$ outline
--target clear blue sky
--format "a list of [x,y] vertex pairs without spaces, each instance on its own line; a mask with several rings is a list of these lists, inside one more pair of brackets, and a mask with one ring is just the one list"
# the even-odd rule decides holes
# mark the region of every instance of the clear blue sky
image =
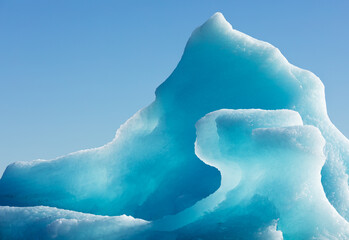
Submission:
[[0,0],[0,175],[8,163],[16,160],[49,159],[77,150],[100,146],[111,140],[119,126],[139,109],[149,104],[154,98],[154,90],[174,69],[180,58],[187,40],[193,30],[213,14],[218,11],[222,12],[233,27],[256,38],[269,42],[279,48],[289,61],[297,66],[310,70],[320,77],[326,86],[326,95],[329,114],[333,122],[345,135],[349,137],[349,93],[349,1],[287,1],[231,1],[187,1],[170,0],[162,1],[82,1],[54,0],[32,1]]

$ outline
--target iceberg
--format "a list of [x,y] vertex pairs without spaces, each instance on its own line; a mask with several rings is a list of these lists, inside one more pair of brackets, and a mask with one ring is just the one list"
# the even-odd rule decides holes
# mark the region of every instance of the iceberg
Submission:
[[174,71],[155,91],[156,100],[147,107],[140,110],[118,129],[114,139],[102,147],[75,152],[52,160],[36,160],[28,162],[15,162],[7,167],[0,181],[0,239],[208,239],[349,239],[349,186],[348,182],[349,152],[349,141],[331,122],[327,114],[324,87],[320,79],[312,73],[290,64],[278,49],[268,43],[253,38],[233,29],[221,13],[216,13],[192,33],[180,61]]

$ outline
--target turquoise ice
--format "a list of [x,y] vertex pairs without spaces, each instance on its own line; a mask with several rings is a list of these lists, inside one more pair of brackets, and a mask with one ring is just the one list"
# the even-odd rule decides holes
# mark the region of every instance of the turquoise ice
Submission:
[[29,162],[16,162],[7,167],[0,182],[0,239],[31,239],[38,236],[43,239],[84,239],[88,238],[121,239],[292,239],[349,239],[349,189],[348,184],[349,142],[331,122],[327,114],[324,87],[320,79],[310,72],[296,67],[289,63],[277,48],[265,42],[257,40],[233,29],[220,13],[216,13],[205,23],[194,31],[188,42],[180,62],[170,77],[157,88],[155,101],[137,113],[119,128],[113,141],[99,148],[84,150],[51,160],[37,160]]

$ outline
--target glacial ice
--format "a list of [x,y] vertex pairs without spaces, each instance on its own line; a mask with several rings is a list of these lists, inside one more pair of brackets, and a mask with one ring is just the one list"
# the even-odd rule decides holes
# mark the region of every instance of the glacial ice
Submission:
[[323,84],[313,73],[296,67],[289,63],[278,49],[267,43],[255,39],[233,29],[220,13],[216,13],[205,23],[194,31],[187,44],[180,62],[170,77],[157,88],[155,101],[137,113],[119,128],[113,141],[101,147],[77,152],[55,159],[13,163],[7,167],[0,181],[0,239],[345,239],[349,239],[349,187],[348,183],[349,151],[349,140],[337,130],[328,117]]
[[146,228],[149,223],[146,221],[126,216],[116,216],[112,217],[106,216],[101,216],[64,210],[51,207],[38,206],[34,207],[16,207],[0,206],[0,213],[1,239],[98,239],[102,238],[115,239],[119,239],[127,235],[131,235],[131,233],[135,233],[142,228]]

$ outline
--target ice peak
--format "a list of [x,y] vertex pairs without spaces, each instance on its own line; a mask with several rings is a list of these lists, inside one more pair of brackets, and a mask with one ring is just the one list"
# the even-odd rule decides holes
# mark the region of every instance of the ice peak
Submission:
[[211,16],[201,27],[202,28],[207,28],[205,27],[211,28],[226,29],[231,30],[232,28],[231,24],[228,22],[227,21],[222,13],[218,12],[217,12]]
[[197,39],[214,39],[212,38],[218,39],[232,32],[232,27],[230,23],[226,20],[222,13],[218,12],[217,12],[211,16],[206,22],[199,27],[193,32],[190,40]]
[[221,12],[217,12],[211,16],[207,21],[207,22],[210,21],[218,23],[228,24],[230,25],[226,20],[224,16]]

